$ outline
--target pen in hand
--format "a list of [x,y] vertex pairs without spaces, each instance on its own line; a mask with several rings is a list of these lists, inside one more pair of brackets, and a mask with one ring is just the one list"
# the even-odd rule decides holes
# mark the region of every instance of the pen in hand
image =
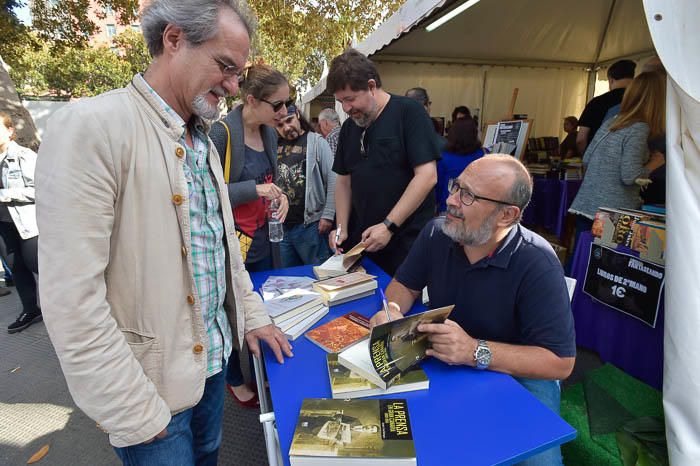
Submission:
[[337,248],[338,241],[339,241],[342,229],[342,228],[341,224],[338,224],[335,235],[335,240],[336,246]]
[[387,317],[388,321],[392,321],[392,319],[389,312],[388,303],[384,293],[382,289],[380,288],[379,287],[379,291],[382,302],[383,308]]

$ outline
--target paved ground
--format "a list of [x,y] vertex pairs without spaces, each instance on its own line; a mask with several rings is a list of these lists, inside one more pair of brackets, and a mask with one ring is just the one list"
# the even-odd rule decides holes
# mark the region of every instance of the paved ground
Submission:
[[[36,324],[21,333],[9,335],[5,328],[18,316],[20,309],[18,297],[13,288],[13,293],[0,299],[0,466],[24,465],[29,457],[46,444],[50,444],[50,451],[38,465],[75,466],[110,466],[119,464],[104,434],[75,406],[69,393],[56,356],[43,323]],[[220,465],[258,466],[267,464],[263,433],[255,411],[241,408],[227,394],[224,417],[223,441],[220,456]],[[576,369],[565,385],[579,381],[585,372],[600,365],[600,361],[594,353],[579,349]],[[247,366],[247,356],[243,360]]]
[[[57,358],[43,323],[37,324],[20,333],[9,335],[5,329],[20,314],[20,302],[13,287],[13,293],[0,299],[0,466],[24,465],[29,457],[46,444],[50,444],[49,453],[36,465],[67,466],[115,466],[120,464],[108,443],[106,435],[86,416],[75,406],[70,395]],[[263,433],[255,411],[239,408],[227,394],[225,409],[222,447],[220,451],[220,465],[258,466],[267,464]]]

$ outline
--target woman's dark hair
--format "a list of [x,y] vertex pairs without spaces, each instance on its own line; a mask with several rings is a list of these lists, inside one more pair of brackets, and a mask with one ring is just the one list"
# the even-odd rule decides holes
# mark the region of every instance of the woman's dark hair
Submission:
[[468,107],[464,106],[458,106],[456,107],[455,107],[452,113],[452,122],[454,123],[456,119],[457,114],[461,113],[462,114],[466,115],[466,118],[472,118],[471,113]]
[[447,139],[447,143],[445,147],[445,151],[457,154],[470,154],[480,149],[482,145],[478,137],[478,130],[477,125],[473,118],[455,120],[450,129]]

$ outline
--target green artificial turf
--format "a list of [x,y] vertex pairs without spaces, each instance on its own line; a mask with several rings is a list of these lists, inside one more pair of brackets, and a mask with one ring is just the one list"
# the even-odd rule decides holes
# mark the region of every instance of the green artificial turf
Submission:
[[[562,392],[561,407],[561,416],[578,431],[576,440],[561,446],[565,465],[570,466],[593,466],[622,465],[616,439],[614,434],[623,424],[631,419],[647,416],[663,418],[662,398],[659,391],[628,375],[614,366],[607,364],[586,374],[586,381],[570,386]],[[591,424],[595,432],[600,434],[591,434]],[[589,423],[589,415],[593,422]]]

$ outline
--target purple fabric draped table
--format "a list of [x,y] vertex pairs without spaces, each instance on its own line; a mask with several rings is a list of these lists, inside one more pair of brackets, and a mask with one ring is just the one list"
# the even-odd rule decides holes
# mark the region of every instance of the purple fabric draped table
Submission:
[[567,212],[576,195],[581,184],[581,180],[560,180],[535,177],[531,201],[523,214],[522,224],[539,226],[559,237],[563,235]]
[[[585,278],[593,235],[589,232],[583,232],[580,236],[575,250],[572,268],[572,275],[577,281],[572,303],[572,308],[575,324],[577,345],[596,351],[604,362],[609,362],[631,375],[658,389],[662,388],[663,376],[664,301],[662,297],[655,329],[630,316],[596,301],[582,291]],[[617,247],[620,252],[638,256],[637,252],[624,247]]]

